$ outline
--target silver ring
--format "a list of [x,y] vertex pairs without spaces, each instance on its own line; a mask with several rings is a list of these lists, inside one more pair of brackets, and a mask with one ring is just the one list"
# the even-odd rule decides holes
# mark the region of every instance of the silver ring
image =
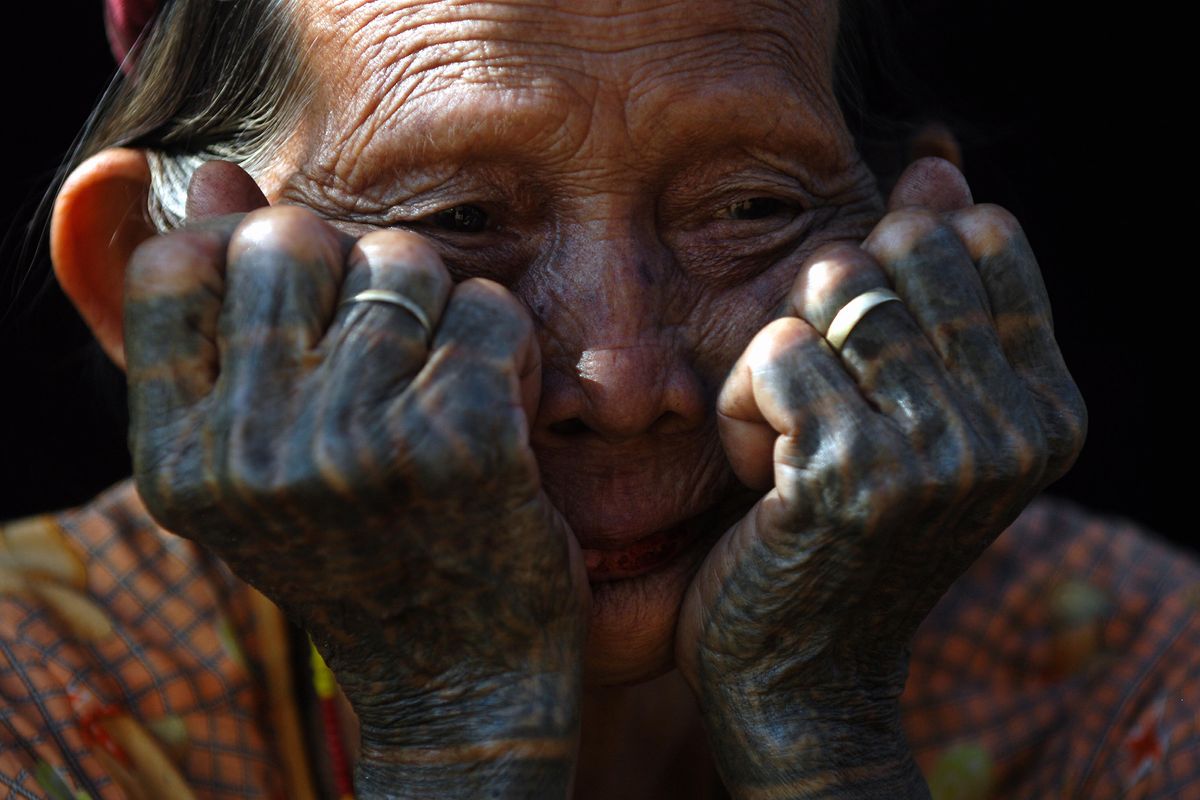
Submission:
[[881,304],[891,301],[901,301],[900,297],[889,289],[876,289],[862,293],[843,306],[836,314],[825,337],[833,349],[840,353],[852,330],[857,326],[870,310]]
[[433,330],[428,317],[424,310],[411,299],[397,292],[380,289],[367,289],[342,302],[341,306],[362,302],[378,302],[396,306],[406,311],[420,324],[424,331],[427,344],[433,339]]

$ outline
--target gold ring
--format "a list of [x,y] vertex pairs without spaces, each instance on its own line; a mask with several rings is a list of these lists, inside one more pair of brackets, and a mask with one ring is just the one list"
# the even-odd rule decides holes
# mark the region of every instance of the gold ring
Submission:
[[836,314],[825,337],[833,349],[840,353],[851,332],[870,310],[881,304],[891,301],[898,301],[902,300],[897,294],[889,289],[876,289],[862,293],[843,306]]

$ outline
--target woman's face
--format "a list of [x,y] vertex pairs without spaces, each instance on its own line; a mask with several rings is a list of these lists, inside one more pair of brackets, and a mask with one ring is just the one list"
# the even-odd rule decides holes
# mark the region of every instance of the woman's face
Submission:
[[880,213],[873,180],[855,151],[833,97],[831,64],[836,28],[835,0],[783,2],[575,2],[417,3],[398,0],[302,0],[303,26],[316,43],[308,55],[319,82],[306,118],[262,180],[271,200],[306,205],[354,234],[392,225],[410,227],[429,236],[457,280],[477,275],[500,281],[524,303],[538,326],[544,363],[541,404],[531,434],[547,493],[568,520],[587,555],[594,596],[586,670],[589,681],[610,683],[645,679],[670,666],[676,613],[693,574],[739,501],[717,431],[714,404],[725,374],[752,336],[773,317],[805,256],[831,240],[861,240]]

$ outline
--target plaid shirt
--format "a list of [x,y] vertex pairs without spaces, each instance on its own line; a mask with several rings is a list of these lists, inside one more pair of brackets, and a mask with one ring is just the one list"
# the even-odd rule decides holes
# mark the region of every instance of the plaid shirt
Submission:
[[[97,798],[221,798],[314,796],[297,738],[290,679],[275,658],[282,620],[269,604],[200,549],[155,527],[128,482],[79,510],[9,523],[0,538],[0,783],[6,797]],[[1034,503],[949,592],[923,625],[914,642],[909,683],[901,704],[910,742],[937,798],[1200,798],[1200,566],[1130,523],[1094,518],[1065,503],[1044,499]]]

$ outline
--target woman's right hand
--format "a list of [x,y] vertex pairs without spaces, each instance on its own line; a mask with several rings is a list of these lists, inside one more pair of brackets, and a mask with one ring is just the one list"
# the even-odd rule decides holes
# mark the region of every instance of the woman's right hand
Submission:
[[[385,229],[353,241],[313,214],[296,207],[273,207],[201,221],[143,243],[130,262],[126,287],[125,334],[135,478],[144,501],[160,524],[209,548],[310,632],[361,718],[364,756],[401,765],[440,766],[478,752],[513,755],[510,746],[553,759],[560,743],[570,757],[577,729],[578,683],[590,595],[577,541],[542,490],[527,431],[538,402],[540,358],[530,319],[516,300],[496,283],[475,279],[454,285],[436,253],[416,234]],[[416,315],[391,303],[346,301],[368,288],[400,293],[422,309],[433,329],[431,342]],[[212,194],[201,173],[192,192]]]

